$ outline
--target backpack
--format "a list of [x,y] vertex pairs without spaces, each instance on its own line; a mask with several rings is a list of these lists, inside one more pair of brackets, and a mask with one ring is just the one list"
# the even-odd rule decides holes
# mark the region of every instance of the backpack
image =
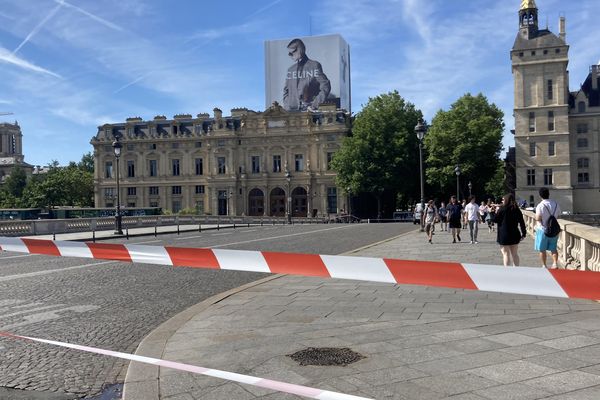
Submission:
[[546,236],[550,237],[554,237],[558,235],[560,233],[561,229],[559,224],[553,212],[550,209],[551,213],[551,214],[544,228],[544,232]]

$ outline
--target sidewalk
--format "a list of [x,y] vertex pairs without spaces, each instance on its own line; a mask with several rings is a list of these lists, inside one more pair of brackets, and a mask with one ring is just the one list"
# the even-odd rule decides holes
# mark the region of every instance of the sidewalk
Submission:
[[[179,314],[156,329],[139,345],[138,354],[376,399],[600,399],[600,306],[597,302],[451,289],[289,276],[272,276],[204,301]],[[124,400],[257,399],[295,399],[300,397],[213,378],[135,363],[129,366],[124,392]],[[501,257],[494,233],[480,232],[480,244],[465,243],[468,232],[463,230],[461,243],[453,244],[449,233],[437,231],[432,244],[427,243],[424,233],[416,231],[350,253],[357,256],[454,261],[485,264],[501,264]],[[366,357],[348,366],[300,366],[287,355],[309,347],[347,347]],[[520,245],[521,265],[540,265],[529,237]]]

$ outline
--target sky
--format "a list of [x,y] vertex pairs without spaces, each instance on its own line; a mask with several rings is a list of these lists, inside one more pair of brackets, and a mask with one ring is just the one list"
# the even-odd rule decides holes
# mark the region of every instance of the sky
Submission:
[[[269,40],[339,33],[351,47],[352,112],[356,113],[372,97],[395,90],[424,113],[429,122],[440,109],[446,110],[465,93],[482,93],[504,111],[506,129],[503,142],[505,149],[514,143],[512,136],[513,81],[509,54],[518,30],[518,10],[522,0],[304,0],[220,0],[0,0],[0,112],[11,112],[15,115],[0,116],[0,122],[18,122],[22,130],[25,161],[34,165],[47,165],[55,159],[63,166],[94,150],[89,143],[101,124],[124,122],[126,118],[138,116],[147,121],[158,115],[211,113],[216,106],[227,116],[232,108],[243,107],[258,111],[265,110],[264,41]],[[536,0],[541,28],[548,27],[557,34],[559,15],[566,16],[569,51],[570,90],[576,90],[587,76],[590,65],[600,62],[600,28],[597,23],[600,7],[599,0]]]

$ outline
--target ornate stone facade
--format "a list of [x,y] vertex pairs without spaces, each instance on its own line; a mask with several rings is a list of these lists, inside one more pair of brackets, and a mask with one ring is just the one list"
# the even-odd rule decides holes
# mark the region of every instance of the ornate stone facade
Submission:
[[125,123],[107,124],[100,127],[91,142],[94,148],[95,172],[95,207],[112,207],[116,205],[115,159],[112,144],[117,135],[123,147],[119,162],[120,191],[121,205],[127,207],[158,207],[175,212],[191,208],[202,214],[222,215],[285,216],[289,208],[293,216],[324,215],[337,212],[345,207],[345,195],[335,184],[335,172],[330,169],[330,162],[345,136],[350,133],[350,115],[331,106],[323,106],[319,112],[287,112],[276,103],[264,112],[256,112],[243,108],[231,110],[231,116],[223,116],[221,110],[215,108],[212,119],[208,114],[198,114],[195,119],[189,114],[176,115],[171,121],[160,115],[148,122],[139,117],[127,119]]
[[569,92],[569,73],[567,69],[569,59],[564,16],[559,19],[559,34],[555,35],[547,29],[538,29],[538,10],[533,0],[523,1],[519,13],[519,30],[511,54],[514,83],[514,101],[516,164],[516,198],[524,199],[531,205],[539,202],[538,189],[543,186],[551,188],[551,197],[559,201],[562,210],[578,213],[600,212],[600,141],[600,105],[599,100],[600,66],[593,65],[587,78],[579,91]]
[[15,166],[19,166],[25,170],[26,174],[31,175],[33,168],[33,166],[24,162],[24,156],[22,150],[22,133],[19,125],[16,121],[14,124],[6,123],[0,123],[0,184],[8,177]]

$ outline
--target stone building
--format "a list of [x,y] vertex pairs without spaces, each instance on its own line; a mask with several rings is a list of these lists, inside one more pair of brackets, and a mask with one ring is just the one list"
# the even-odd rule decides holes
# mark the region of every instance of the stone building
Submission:
[[8,123],[0,123],[0,184],[8,177],[15,166],[19,166],[24,169],[27,175],[31,175],[34,166],[24,162],[24,157],[22,149],[22,133],[19,125],[16,121],[14,124]]
[[176,115],[171,121],[160,115],[148,122],[138,118],[128,118],[125,123],[107,124],[100,127],[91,142],[94,148],[95,172],[95,207],[112,207],[116,205],[116,161],[112,145],[117,136],[123,146],[119,161],[120,193],[121,205],[127,207],[158,207],[175,212],[191,208],[200,214],[223,215],[284,216],[290,210],[292,216],[324,215],[337,212],[345,207],[345,195],[335,184],[335,172],[331,170],[330,163],[342,140],[350,131],[350,115],[331,106],[323,105],[318,112],[287,112],[276,103],[264,112],[256,112],[243,108],[231,110],[231,116],[223,116],[221,110],[215,108],[213,117],[199,113],[195,119],[190,115]]
[[531,205],[539,201],[538,189],[543,186],[551,188],[551,196],[559,201],[562,210],[578,213],[600,212],[600,88],[600,66],[592,64],[584,84],[576,91],[569,91],[569,73],[567,69],[569,60],[569,47],[566,42],[565,17],[560,18],[558,36],[547,29],[539,29],[538,10],[534,0],[523,0],[519,12],[519,30],[511,52],[512,68],[514,80],[514,100],[516,167],[516,197],[525,200]]

